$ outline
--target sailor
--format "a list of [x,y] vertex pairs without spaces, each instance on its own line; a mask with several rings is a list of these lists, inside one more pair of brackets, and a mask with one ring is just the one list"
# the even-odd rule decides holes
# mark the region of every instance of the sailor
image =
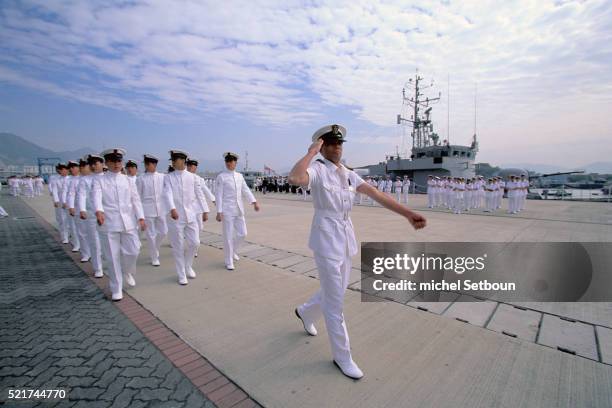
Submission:
[[502,206],[502,202],[505,191],[505,182],[502,177],[498,177],[498,183],[497,202],[496,209],[500,209]]
[[427,190],[428,204],[428,208],[433,208],[435,204],[435,191],[436,189],[434,177],[433,175],[428,175],[427,180]]
[[217,175],[215,191],[217,211],[216,220],[223,223],[224,255],[225,261],[225,265],[228,270],[234,270],[234,262],[240,259],[237,252],[242,240],[247,236],[247,231],[243,198],[246,198],[249,203],[252,204],[255,211],[260,211],[259,205],[246,183],[242,174],[236,171],[237,160],[239,159],[239,155],[232,152],[225,152],[223,156],[225,163],[226,170]]
[[473,188],[472,179],[466,179],[465,181],[465,185],[464,202],[463,207],[467,212],[468,210],[468,213],[471,208],[472,201],[473,197]]
[[[186,162],[187,170],[195,175],[197,180],[198,186],[201,189],[206,201],[209,200],[215,203],[215,197],[211,192],[206,185],[205,181],[202,177],[197,174],[198,161],[189,157]],[[204,224],[208,219],[208,211],[204,213],[204,208],[209,209],[208,202],[205,208],[200,207],[196,199],[195,207],[198,208],[198,212],[196,218],[198,225],[198,233],[204,230]],[[196,246],[196,250],[194,256],[197,257],[198,255],[198,249]]]
[[[346,129],[338,125],[330,125],[317,130],[312,137],[313,142],[305,156],[299,160],[290,172],[289,180],[292,185],[308,186],[313,198],[314,214],[308,247],[313,251],[320,279],[321,289],[306,302],[295,309],[295,313],[302,322],[305,330],[310,335],[316,335],[317,331],[314,324],[322,315],[324,316],[335,365],[348,377],[359,380],[364,374],[352,359],[348,335],[343,313],[343,300],[351,269],[351,257],[357,253],[357,243],[349,214],[353,204],[353,197],[356,192],[365,194],[385,207],[407,218],[415,229],[423,228],[426,223],[425,218],[413,212],[386,194],[365,183],[354,171],[348,169],[341,163],[342,145],[346,139]],[[313,160],[320,151],[324,159]]]
[[[85,235],[84,242],[86,242],[90,252],[90,258],[94,272],[96,278],[103,278],[102,252],[95,214],[92,195],[94,179],[102,177],[103,173],[102,169],[104,160],[102,156],[94,155],[88,155],[86,160],[89,166],[89,172],[82,170],[82,176],[77,191],[77,205],[79,212],[79,217],[85,226]],[[80,243],[83,249],[83,242]]]
[[53,198],[57,223],[58,221],[58,227],[63,244],[68,244],[69,242],[68,222],[66,218],[66,213],[63,207],[62,198],[68,174],[68,166],[60,162],[57,166],[59,176],[54,184],[52,191]]
[[407,175],[403,175],[402,186],[402,191],[403,201],[406,205],[407,204],[409,200],[410,180]]
[[453,186],[453,212],[456,214],[460,214],[462,208],[464,204],[464,196],[465,186],[462,182],[462,178],[456,177]]
[[496,192],[496,188],[495,183],[493,178],[489,178],[486,184],[484,189],[485,191],[485,207],[484,212],[490,212],[494,211],[494,199]]
[[76,252],[80,251],[80,244],[76,225],[74,203],[74,192],[78,183],[79,167],[79,163],[74,161],[68,161],[68,168],[69,174],[66,179],[66,182],[62,191],[62,204],[66,217],[70,239],[73,247],[71,252]]
[[137,163],[133,160],[128,160],[125,165],[126,175],[127,175],[129,180],[135,185],[137,178],[138,170]]
[[199,213],[208,213],[209,210],[197,177],[196,175],[186,170],[186,161],[189,153],[176,149],[169,151],[174,171],[165,176],[163,192],[166,209],[169,212],[167,216],[168,234],[172,249],[179,285],[188,285],[188,278],[196,278],[196,274],[193,268],[193,263],[196,249],[200,243],[198,223],[196,219]]
[[164,207],[163,192],[165,175],[157,171],[158,158],[152,155],[144,154],[143,159],[146,172],[136,179],[136,186],[142,203],[145,220],[147,241],[149,250],[150,261],[153,266],[160,266],[159,253],[162,241],[166,236],[168,231],[166,219],[167,212]]
[[125,156],[125,150],[118,148],[111,148],[101,153],[109,170],[101,176],[95,177],[93,181],[92,194],[93,205],[98,225],[99,236],[104,257],[108,263],[109,284],[112,300],[117,302],[123,298],[123,284],[124,278],[129,286],[135,286],[136,264],[141,245],[137,229],[138,225],[143,232],[146,228],[141,201],[136,188],[128,178],[121,173],[123,156]]
[[398,176],[397,176],[395,181],[393,184],[394,190],[396,197],[397,202],[400,203],[401,203],[402,191],[402,187],[403,183],[401,178]]
[[84,177],[90,176],[90,169],[87,160],[84,158],[79,161],[79,176],[75,178],[74,187],[69,193],[69,205],[71,214],[75,221],[80,244],[81,262],[88,262],[91,258],[91,249],[90,242],[88,239],[88,228],[87,221],[80,216],[81,209],[79,200],[82,195],[81,188],[87,190],[87,186],[83,185]]
[[517,212],[519,212],[523,210],[526,199],[526,197],[528,193],[529,182],[525,173],[521,174],[517,181],[519,185],[519,195],[517,208]]

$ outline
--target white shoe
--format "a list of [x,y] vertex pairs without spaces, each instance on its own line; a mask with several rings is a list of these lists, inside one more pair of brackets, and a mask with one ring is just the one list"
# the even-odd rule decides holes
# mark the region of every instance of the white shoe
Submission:
[[159,259],[156,259],[152,261],[152,266],[160,266],[160,262]]
[[226,265],[226,269],[229,270],[233,270],[235,269],[233,264],[231,265]]
[[112,294],[112,297],[111,297],[113,301],[118,301],[122,300],[122,293],[118,293],[120,294]]
[[196,254],[195,252],[194,257],[197,258],[198,256],[197,252]]
[[240,258],[236,253],[235,255],[234,253],[233,258],[235,261],[239,261],[240,259]]
[[134,287],[136,284],[135,280],[132,274],[130,273],[129,273],[125,275],[125,279],[127,284],[131,287]]
[[66,239],[61,242],[64,244],[69,244],[69,240]]
[[80,262],[84,263],[89,261],[90,259],[90,257],[82,257],[80,261]]
[[74,247],[72,250],[73,253],[79,252],[80,251],[80,247]]
[[179,278],[178,283],[181,285],[187,285],[188,283],[188,281],[186,277],[184,278]]
[[186,271],[186,274],[188,278],[192,278],[192,279],[196,278],[196,274],[192,268],[188,268]]
[[352,379],[358,380],[364,376],[363,372],[359,368],[351,358],[350,363],[341,365],[334,360],[333,362],[335,366],[339,368],[344,375]]
[[300,315],[298,309],[299,308],[295,308],[295,313],[298,318],[302,323],[304,327],[304,330],[311,336],[316,336],[318,333],[315,327],[312,323],[307,324]]
[[94,277],[97,278],[102,278],[103,276],[103,271],[101,270],[99,270],[94,272]]

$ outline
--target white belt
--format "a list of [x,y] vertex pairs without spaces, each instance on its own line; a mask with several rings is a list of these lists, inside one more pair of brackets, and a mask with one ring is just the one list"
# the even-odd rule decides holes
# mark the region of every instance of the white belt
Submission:
[[346,221],[350,219],[348,211],[344,212],[339,212],[330,210],[316,209],[315,207],[315,217],[327,217],[336,219],[344,221]]

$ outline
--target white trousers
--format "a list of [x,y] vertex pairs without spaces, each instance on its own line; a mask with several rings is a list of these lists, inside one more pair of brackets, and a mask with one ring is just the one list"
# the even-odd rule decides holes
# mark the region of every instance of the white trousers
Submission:
[[464,193],[462,192],[454,192],[453,203],[453,208],[455,212],[460,212],[463,208],[465,203],[464,202]]
[[409,194],[408,192],[404,192],[403,195],[404,199],[404,203],[408,204],[409,200]]
[[92,213],[88,213],[88,218],[83,221],[85,225],[86,235],[86,240],[89,245],[90,250],[91,262],[95,273],[103,270],[102,261],[102,251],[99,233],[97,227],[97,222],[95,217]]
[[137,258],[140,250],[141,244],[136,228],[128,231],[114,232],[107,232],[99,231],[99,236],[104,256],[108,263],[109,286],[113,296],[121,296],[123,287],[123,276],[129,273],[135,274]]
[[166,236],[168,232],[168,229],[165,217],[145,217],[146,230],[145,231],[147,238],[147,240],[151,262],[159,260],[159,251],[163,240]]
[[351,258],[347,254],[343,260],[335,260],[314,254],[320,280],[320,289],[305,303],[298,307],[298,312],[306,321],[315,323],[323,315],[328,333],[333,359],[341,365],[351,361],[350,343],[343,312],[344,295],[349,281],[351,266]]
[[90,242],[88,239],[88,235],[87,231],[88,227],[87,224],[87,220],[82,220],[78,214],[74,217],[76,225],[79,241],[80,248],[80,252],[83,258],[90,258],[91,256]]
[[485,192],[485,196],[486,204],[485,206],[488,211],[494,211],[495,209],[495,193],[493,192]]
[[186,222],[180,220],[176,221],[169,216],[167,218],[168,237],[171,244],[177,273],[180,281],[186,280],[186,271],[192,268],[196,249],[200,243],[198,225],[196,221]]
[[62,240],[64,241],[68,241],[69,237],[69,226],[67,217],[69,217],[66,210],[62,208],[56,208],[56,210],[59,214],[59,221],[58,225]]
[[433,190],[428,189],[427,193],[428,199],[428,207],[434,207],[435,203],[435,199],[434,194],[435,194]]
[[3,217],[7,217],[8,215],[8,214],[1,205],[0,207],[0,216]]
[[65,214],[68,226],[68,229],[70,237],[70,242],[72,243],[73,249],[79,249],[80,245],[78,233],[76,223],[75,217],[70,215],[69,210],[65,209]]
[[243,215],[231,215],[223,213],[223,229],[224,249],[225,265],[233,265],[233,257],[237,252],[242,241],[247,234],[247,230],[245,218]]

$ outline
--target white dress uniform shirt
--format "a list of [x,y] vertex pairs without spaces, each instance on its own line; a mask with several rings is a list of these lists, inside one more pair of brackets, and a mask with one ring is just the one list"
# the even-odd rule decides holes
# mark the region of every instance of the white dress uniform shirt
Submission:
[[165,175],[158,172],[146,172],[136,179],[137,190],[141,199],[142,204],[145,217],[165,217],[168,211],[165,208],[164,200],[162,198]]
[[207,184],[207,180],[206,180],[198,175],[200,183],[201,188],[206,199],[211,201],[215,203],[216,199],[214,195],[209,188]]
[[217,212],[229,215],[244,215],[244,211],[243,198],[246,198],[250,204],[257,202],[240,172],[225,170],[217,176],[215,192]]
[[133,230],[137,228],[136,219],[144,219],[144,214],[141,202],[135,185],[130,181],[126,175],[109,171],[102,176],[94,179],[92,195],[95,212],[102,211],[105,215],[105,223],[100,227],[100,231],[107,232],[116,232]]
[[178,222],[196,222],[197,213],[210,212],[203,193],[196,175],[185,170],[176,170],[166,175],[164,181],[164,189],[163,194],[166,207],[168,212],[174,209],[178,212],[179,218]]
[[307,170],[309,177],[309,183],[308,188],[311,192],[313,204],[315,210],[309,240],[309,248],[315,252],[333,259],[344,259],[347,246],[349,256],[355,255],[358,250],[352,222],[349,215],[357,188],[365,181],[353,171],[347,169],[343,166],[338,167],[328,159],[318,159],[322,161],[315,161]]

